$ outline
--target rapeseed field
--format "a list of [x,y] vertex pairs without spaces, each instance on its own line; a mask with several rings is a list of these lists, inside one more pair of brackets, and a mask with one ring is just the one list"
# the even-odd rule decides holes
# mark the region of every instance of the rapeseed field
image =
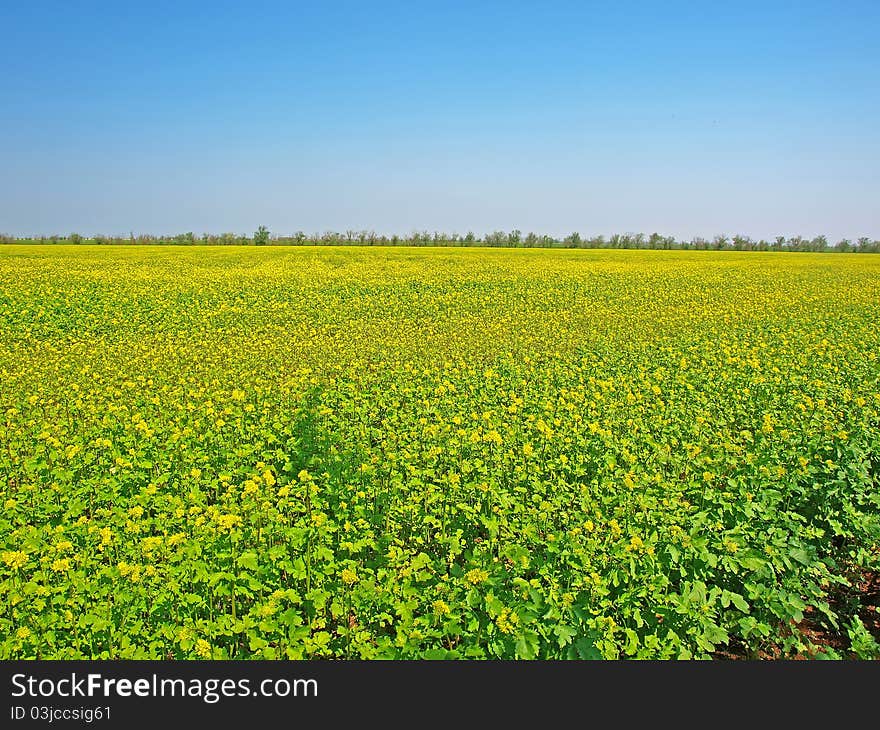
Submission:
[[[718,656],[877,656],[877,645],[855,603],[832,599],[880,564],[880,256],[778,253],[459,249],[1,246],[0,271],[0,658],[702,658]],[[816,627],[848,637],[845,649],[814,645]]]

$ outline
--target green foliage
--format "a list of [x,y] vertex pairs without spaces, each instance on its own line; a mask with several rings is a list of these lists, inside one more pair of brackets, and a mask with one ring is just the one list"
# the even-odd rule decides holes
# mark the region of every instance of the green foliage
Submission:
[[867,630],[858,616],[854,616],[851,621],[847,629],[847,633],[851,643],[852,649],[857,658],[865,660],[875,660],[880,659],[880,644]]
[[259,246],[263,246],[268,245],[270,236],[268,229],[264,226],[260,225],[258,229],[254,234],[253,239],[255,245]]

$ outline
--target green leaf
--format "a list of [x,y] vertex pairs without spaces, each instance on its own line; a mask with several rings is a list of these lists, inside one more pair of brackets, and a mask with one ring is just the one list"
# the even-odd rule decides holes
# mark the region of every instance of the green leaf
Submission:
[[805,549],[801,548],[793,548],[788,551],[789,556],[801,564],[806,566],[810,564],[810,559],[809,555]]
[[747,601],[741,595],[736,593],[730,592],[729,595],[731,603],[738,609],[746,614],[750,611],[750,607]]
[[525,631],[516,639],[515,650],[518,658],[527,659],[536,659],[540,645],[538,635],[531,631]]
[[258,564],[258,555],[254,552],[245,552],[238,559],[238,564],[243,567],[250,570],[257,570]]
[[570,643],[571,639],[578,633],[573,629],[563,624],[557,624],[553,630],[554,633],[557,637],[559,647],[562,648]]
[[575,646],[578,656],[584,660],[601,660],[604,658],[594,642],[593,638],[587,637],[582,637],[575,642]]

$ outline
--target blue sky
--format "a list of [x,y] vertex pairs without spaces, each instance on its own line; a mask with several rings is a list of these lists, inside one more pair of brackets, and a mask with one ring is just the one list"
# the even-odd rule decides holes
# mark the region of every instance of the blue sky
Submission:
[[10,0],[0,5],[4,44],[0,67],[0,232],[13,234],[102,233],[250,232],[263,223],[273,232],[373,229],[379,232],[528,230],[559,235],[657,231],[682,237],[724,234],[880,237],[880,61],[877,43],[879,2],[429,2],[50,2]]

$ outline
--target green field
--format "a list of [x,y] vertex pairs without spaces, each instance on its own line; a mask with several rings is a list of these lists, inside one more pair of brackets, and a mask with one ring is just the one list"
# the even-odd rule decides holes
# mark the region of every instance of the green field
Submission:
[[844,254],[552,250],[53,246],[0,246],[0,658],[643,658],[831,656],[878,657],[877,611],[858,589],[880,566],[880,257]]

